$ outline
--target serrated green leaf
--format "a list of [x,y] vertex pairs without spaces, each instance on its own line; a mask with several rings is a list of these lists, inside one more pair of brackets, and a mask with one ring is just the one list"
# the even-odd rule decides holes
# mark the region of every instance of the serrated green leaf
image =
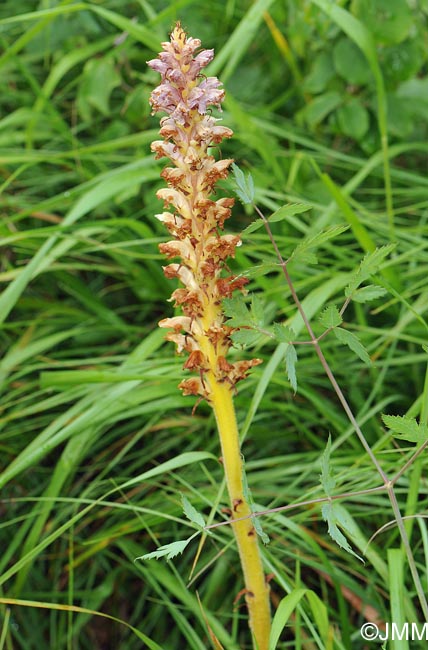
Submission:
[[392,251],[396,247],[396,243],[391,243],[377,248],[373,252],[366,255],[363,259],[361,263],[360,268],[361,272],[367,277],[371,275],[376,272],[381,264],[384,260]]
[[205,521],[203,517],[192,505],[183,493],[181,496],[183,511],[186,516],[191,522],[195,523],[198,527],[203,528],[206,526]]
[[251,329],[240,329],[232,333],[231,336],[232,342],[236,345],[246,346],[250,346],[256,343],[256,341],[260,338],[260,334],[257,330]]
[[422,444],[428,440],[428,426],[424,424],[420,424],[413,418],[406,416],[394,416],[382,414],[382,419],[387,428],[391,430],[393,436],[406,441]]
[[360,303],[364,303],[378,298],[386,294],[388,292],[385,288],[378,285],[368,285],[358,289],[351,295],[353,300]]
[[297,391],[297,380],[295,367],[297,360],[297,354],[294,345],[288,345],[285,355],[285,360],[287,375],[295,394]]
[[375,249],[373,252],[369,253],[363,258],[357,271],[352,277],[348,285],[345,289],[345,295],[348,297],[352,296],[355,291],[367,278],[376,273],[378,269],[384,260],[391,252],[395,248],[395,244],[393,243]]
[[303,249],[305,248],[300,249],[296,248],[292,254],[288,261],[292,263],[298,261],[298,262],[310,265],[314,265],[318,264],[318,259],[316,254],[311,251]]
[[273,333],[278,342],[290,343],[296,339],[296,335],[291,328],[284,324],[278,323],[273,323]]
[[232,327],[249,326],[253,325],[251,315],[246,305],[242,296],[235,296],[231,298],[225,298],[223,301],[223,309],[225,316],[229,319],[225,322]]
[[330,501],[323,504],[322,509],[322,514],[323,518],[328,524],[328,532],[332,539],[343,549],[357,558],[362,562],[364,562],[362,558],[355,553],[352,549],[343,533],[339,530],[338,525],[339,525],[345,530],[347,530],[347,514],[345,509],[337,502]]
[[233,162],[231,167],[233,172],[234,178],[239,188],[240,187],[245,186],[245,176],[243,171],[241,170],[239,166],[234,163]]
[[173,542],[169,544],[161,546],[155,551],[148,553],[136,558],[138,560],[143,560],[160,559],[161,557],[165,557],[169,560],[178,555],[182,553],[193,537],[183,540]]
[[243,230],[241,234],[243,236],[244,236],[253,232],[263,227],[264,223],[262,219],[258,218],[250,224],[245,228]]
[[246,177],[240,168],[233,162],[232,168],[234,179],[238,188],[235,191],[240,199],[244,204],[249,204],[253,203],[254,199],[255,192],[254,183],[252,177],[250,173]]
[[306,204],[294,203],[296,204],[288,204],[281,207],[273,213],[267,219],[269,223],[277,222],[283,220],[287,217],[302,213],[312,209],[312,205]]
[[331,473],[330,459],[331,451],[331,436],[329,435],[326,447],[321,458],[321,471],[320,478],[321,484],[327,496],[331,496],[332,491],[336,485],[336,481]]
[[319,322],[327,329],[333,328],[339,326],[342,322],[342,318],[337,307],[334,305],[328,305],[323,311],[319,317]]
[[308,255],[308,251],[313,248],[317,248],[331,239],[339,235],[348,229],[348,225],[343,224],[341,225],[334,225],[319,233],[306,239],[298,245],[288,260],[293,262],[297,257],[301,258],[303,256]]
[[263,529],[259,518],[257,517],[252,517],[252,521],[257,534],[261,539],[264,545],[265,544],[266,545],[270,543],[270,539]]
[[347,345],[363,362],[370,366],[372,363],[370,358],[367,352],[356,335],[345,329],[337,327],[333,331],[338,340],[342,343]]

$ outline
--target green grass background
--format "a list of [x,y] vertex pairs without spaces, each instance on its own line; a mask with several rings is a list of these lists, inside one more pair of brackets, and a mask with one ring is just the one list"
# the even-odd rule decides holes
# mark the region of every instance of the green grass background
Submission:
[[[195,532],[182,511],[181,493],[211,522],[223,520],[226,504],[215,424],[207,406],[182,397],[178,389],[183,363],[156,324],[174,311],[168,299],[174,287],[163,276],[157,244],[168,236],[153,215],[162,208],[155,196],[163,161],[154,161],[149,142],[157,138],[158,117],[151,117],[148,97],[159,78],[145,63],[156,54],[177,19],[217,55],[207,73],[219,75],[227,91],[222,119],[236,134],[221,150],[254,176],[257,203],[268,213],[289,202],[303,202],[312,208],[271,226],[283,256],[288,257],[299,242],[334,224],[349,224],[349,230],[317,250],[318,265],[300,259],[290,268],[298,293],[319,334],[318,316],[328,304],[342,305],[344,287],[365,253],[393,241],[397,246],[376,279],[389,293],[373,303],[348,307],[345,326],[360,338],[374,362],[370,369],[332,337],[323,340],[323,350],[386,474],[393,476],[411,455],[414,445],[395,441],[382,424],[380,414],[409,415],[427,423],[427,251],[428,3],[424,0],[339,0],[232,0],[216,1],[100,0],[95,2],[4,0],[0,5],[0,322],[0,515],[0,649],[106,650],[152,648],[201,650],[211,646],[209,628],[227,650],[251,648],[243,600],[234,601],[243,585],[230,527],[224,526],[194,541],[175,561],[134,561],[141,555]],[[367,546],[370,536],[394,518],[385,493],[343,500],[350,544],[366,563],[341,550],[329,536],[318,503],[261,518],[271,543],[263,549],[275,607],[290,593],[279,627],[277,648],[367,648],[358,631],[365,620],[419,620],[418,604],[395,525],[385,529]],[[239,388],[236,403],[250,485],[255,503],[265,509],[325,496],[319,481],[320,461],[330,433],[336,493],[378,487],[379,478],[348,423],[310,346],[298,346],[297,395],[289,386],[281,347],[262,334],[250,350],[235,350],[236,357],[256,355],[265,360]],[[263,326],[288,321],[302,341],[305,334],[265,234],[260,229],[245,238],[232,267],[251,276],[250,290],[262,304]],[[427,512],[426,462],[423,455],[398,481],[397,494],[404,515]],[[427,584],[428,535],[423,517],[406,522],[423,585]],[[237,233],[252,221],[248,210],[238,203],[227,229]],[[226,181],[220,191],[232,194],[232,181]],[[399,641],[392,648],[420,647]]]

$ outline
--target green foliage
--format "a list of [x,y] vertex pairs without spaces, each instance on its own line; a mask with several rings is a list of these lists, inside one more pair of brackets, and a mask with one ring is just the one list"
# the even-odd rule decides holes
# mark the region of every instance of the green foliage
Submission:
[[[257,508],[254,502],[250,488],[248,484],[247,473],[245,467],[245,461],[243,467],[242,479],[244,496],[252,511],[252,512],[257,513]],[[270,543],[270,538],[264,530],[260,518],[255,516],[256,517],[252,517],[253,526],[257,534],[260,538],[263,544],[266,545]]]
[[254,324],[253,318],[245,302],[243,297],[239,295],[236,295],[231,298],[227,298],[223,300],[223,307],[224,313],[227,318],[227,324],[232,327],[250,326]]
[[[136,560],[142,560],[159,559],[164,557],[168,560],[170,560],[183,553],[183,552],[195,535],[192,535],[189,539],[176,541],[160,546],[156,551],[150,552],[136,558]],[[199,528],[203,529],[206,525],[203,517],[192,505],[183,493],[181,496],[183,511],[187,518]]]
[[328,305],[322,313],[319,318],[320,323],[327,329],[334,328],[338,326],[342,323],[342,318],[337,307],[334,305]]
[[317,632],[321,638],[326,647],[328,647],[328,641],[329,629],[327,608],[317,594],[311,590],[299,588],[294,590],[283,598],[279,604],[273,619],[271,633],[269,641],[269,650],[274,650],[280,646],[277,645],[282,633],[294,611],[299,608],[299,604],[303,598],[307,599],[311,611],[311,615],[317,627]]
[[204,528],[206,524],[204,519],[202,515],[192,505],[184,494],[182,494],[181,499],[182,501],[183,511],[186,516],[190,521],[194,523],[200,528]]
[[345,290],[345,295],[349,297],[353,296],[358,287],[370,277],[376,273],[386,257],[394,250],[396,244],[389,244],[376,249],[376,250],[370,253],[367,253],[361,262],[357,271],[352,277]]
[[184,550],[187,546],[190,541],[190,537],[189,539],[172,542],[168,544],[164,545],[160,547],[155,551],[145,554],[136,558],[136,560],[142,560],[159,559],[165,556],[167,560],[171,560],[178,555],[182,554]]
[[273,326],[273,333],[278,342],[291,343],[296,338],[295,334],[291,328],[284,324],[274,323]]
[[90,122],[92,114],[92,107],[97,110],[105,116],[109,116],[110,108],[109,104],[111,95],[114,89],[119,86],[121,82],[121,78],[116,69],[114,60],[111,58],[104,58],[102,59],[92,59],[88,61],[84,68],[82,80],[79,86],[79,92],[77,98],[77,103],[78,109],[84,121]]
[[347,83],[359,86],[369,83],[371,80],[371,73],[366,60],[359,47],[351,40],[345,37],[341,37],[334,46],[333,52],[334,68],[339,76]]
[[[378,114],[379,96],[385,104],[379,71],[384,78],[389,92],[387,100],[388,114],[391,115],[401,91],[401,86],[410,80],[415,81],[424,68],[428,53],[425,37],[426,17],[418,7],[411,8],[406,0],[355,0],[343,6],[336,6],[330,14],[344,29],[335,32],[324,30],[319,16],[313,16],[310,27],[299,36],[292,34],[292,39],[299,40],[299,49],[310,55],[306,57],[307,65],[304,69],[303,88],[310,102],[300,111],[300,117],[310,129],[319,129],[321,124],[330,132],[358,143],[364,151],[374,153],[375,145],[376,119],[384,119]],[[421,132],[412,117],[413,106],[403,103],[401,107],[401,126],[395,117],[396,126],[390,134],[399,141],[417,132],[423,139],[426,135],[426,120]],[[324,0],[315,3],[324,8],[327,14],[332,6]]]
[[348,346],[366,365],[370,366],[372,363],[370,358],[366,350],[358,338],[358,337],[348,330],[338,327],[332,330],[337,339],[342,343]]
[[296,372],[297,354],[294,345],[289,344],[286,350],[285,357],[286,370],[288,378],[293,389],[295,394],[297,390],[297,381]]
[[331,538],[335,541],[338,546],[364,563],[363,559],[352,550],[352,548],[340,528],[346,530],[348,522],[347,513],[344,507],[337,502],[334,501],[330,501],[322,505],[322,514],[324,521],[326,521],[328,525],[328,532]]
[[376,285],[368,285],[358,289],[352,293],[352,300],[361,303],[369,302],[369,301],[377,299],[381,297],[387,293],[386,288]]
[[[260,218],[253,221],[247,201],[256,201],[267,217],[302,304],[317,332],[334,327],[319,343],[388,479],[409,463],[396,492],[418,568],[426,565],[425,524],[413,517],[428,508],[422,465],[411,464],[411,454],[427,441],[426,354],[428,252],[426,154],[428,149],[427,2],[312,1],[160,2],[39,2],[4,0],[0,4],[0,283],[0,429],[2,498],[0,584],[13,603],[6,604],[1,636],[4,648],[90,650],[106,644],[127,650],[207,647],[208,626],[224,648],[236,650],[252,646],[243,609],[233,603],[242,586],[223,488],[223,469],[211,409],[179,394],[184,357],[176,356],[156,323],[175,309],[167,301],[174,287],[163,275],[158,243],[168,236],[153,215],[163,210],[156,195],[164,162],[150,154],[150,143],[158,137],[158,117],[151,116],[148,96],[160,77],[146,66],[177,19],[217,55],[206,75],[219,74],[227,93],[223,113],[212,112],[236,133],[221,145],[223,158],[234,158],[244,171],[221,183],[212,199],[233,195],[233,182],[243,194],[225,228],[245,235],[229,273],[250,278],[249,295],[223,302],[236,346],[230,361],[257,356],[265,362],[238,386],[235,404],[246,455],[249,481],[258,510],[285,506],[293,508],[252,520],[260,537],[271,541],[262,551],[279,602],[270,643],[278,649],[312,644],[321,650],[356,646],[362,615],[354,603],[367,603],[385,620],[391,620],[390,604],[416,622],[419,608],[396,528],[385,490],[330,502],[321,509],[328,526],[319,525],[320,504],[297,505],[321,497],[365,490],[382,484],[332,391],[306,334]],[[329,431],[334,445],[334,469],[327,456],[322,463],[322,489],[314,471]],[[327,529],[336,542],[368,557],[365,567],[330,540]],[[350,300],[342,330],[337,311],[344,293]],[[134,562],[145,555],[174,561]],[[387,430],[382,432],[380,412],[408,414],[382,417]],[[361,366],[370,356],[377,361],[374,369]],[[202,530],[204,521],[226,525]],[[296,349],[299,354],[299,394],[296,375]],[[198,543],[183,539],[190,528]],[[241,348],[254,345],[256,355]]]
[[[282,207],[275,211],[268,217],[267,221],[270,223],[278,222],[290,217],[306,212],[311,209],[312,205],[296,204],[289,204]],[[249,234],[255,231],[264,226],[263,219],[259,218],[244,229],[243,234],[244,236]]]
[[231,337],[234,344],[238,346],[252,346],[260,337],[258,332],[252,329],[241,329],[237,331],[231,333]]
[[244,300],[243,296],[236,295],[231,298],[224,299],[223,304],[224,313],[228,317],[226,322],[229,326],[233,327],[242,328],[232,333],[231,337],[234,344],[240,346],[253,345],[260,337],[259,329],[263,324],[264,319],[263,304],[259,297],[253,293],[251,300],[251,309],[249,309]]
[[321,123],[327,116],[331,115],[333,111],[339,107],[342,101],[341,94],[337,91],[331,90],[323,93],[314,98],[300,113],[300,115],[311,129],[313,129]]
[[382,419],[384,423],[392,432],[393,436],[406,441],[422,444],[428,440],[428,427],[426,424],[418,423],[415,418],[412,418],[408,416],[400,416],[382,415]]
[[234,190],[244,205],[253,203],[254,199],[254,195],[255,191],[253,179],[251,173],[248,173],[246,177],[244,173],[234,162],[232,165],[232,169],[237,188]]
[[351,98],[351,99],[338,108],[337,115],[338,125],[342,133],[347,136],[354,138],[359,141],[362,140],[368,131],[370,121],[368,112],[359,98]]
[[261,523],[260,519],[257,517],[252,517],[254,528],[255,529],[257,534],[260,538],[264,545],[266,545],[270,543],[270,539],[266,532],[264,530]]
[[312,251],[312,249],[320,247],[331,239],[343,233],[348,229],[348,225],[335,225],[329,227],[325,230],[317,233],[308,237],[299,243],[290,256],[289,261],[294,261],[299,260],[308,263],[317,263],[317,257]]
[[407,0],[353,0],[353,7],[357,16],[365,21],[378,42],[386,45],[397,44],[405,39],[413,25],[413,17]]
[[332,475],[331,470],[330,460],[331,454],[331,437],[329,433],[327,444],[321,458],[321,473],[320,478],[321,484],[327,496],[332,496],[332,491],[336,485],[336,481]]
[[[331,537],[341,548],[363,561],[352,549],[344,535],[339,528],[339,526],[345,530],[349,527],[347,511],[336,501],[330,500],[322,505],[322,514],[323,518],[328,524],[328,532]],[[336,480],[332,474],[332,470],[330,462],[331,454],[331,436],[329,436],[326,447],[321,458],[321,472],[320,479],[323,489],[328,497],[333,497],[332,493],[336,485]]]

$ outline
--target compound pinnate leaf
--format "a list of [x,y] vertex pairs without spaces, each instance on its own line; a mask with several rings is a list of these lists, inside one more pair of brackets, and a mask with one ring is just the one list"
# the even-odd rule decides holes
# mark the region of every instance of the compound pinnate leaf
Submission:
[[136,558],[136,560],[142,560],[159,559],[162,557],[166,557],[167,561],[182,553],[192,538],[188,538],[187,540],[182,540],[171,543],[160,547],[155,551],[145,554]]

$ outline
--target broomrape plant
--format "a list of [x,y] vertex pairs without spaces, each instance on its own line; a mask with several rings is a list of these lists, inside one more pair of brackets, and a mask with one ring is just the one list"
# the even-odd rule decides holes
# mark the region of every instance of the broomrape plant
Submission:
[[[157,158],[168,157],[174,166],[165,168],[161,174],[168,185],[157,193],[166,208],[172,206],[173,210],[156,215],[175,239],[160,245],[160,250],[169,258],[180,258],[180,262],[169,264],[163,268],[167,278],[178,278],[184,286],[174,290],[171,300],[182,309],[183,315],[161,320],[159,326],[171,330],[166,338],[174,342],[178,351],[189,354],[183,368],[194,372],[194,377],[183,380],[179,386],[185,395],[194,395],[206,400],[214,411],[220,439],[223,463],[233,518],[252,515],[245,483],[233,398],[236,383],[245,378],[250,368],[262,362],[258,359],[231,362],[226,359],[234,329],[226,325],[221,300],[231,297],[235,291],[243,291],[247,279],[222,275],[226,259],[232,256],[241,242],[238,235],[220,235],[235,200],[222,197],[214,201],[211,197],[218,180],[227,177],[232,159],[216,160],[208,151],[211,146],[220,144],[224,138],[230,138],[233,133],[210,114],[210,105],[220,109],[225,94],[218,79],[204,76],[201,72],[213,58],[214,50],[203,50],[196,54],[201,44],[200,40],[188,37],[178,22],[168,42],[162,44],[163,50],[156,59],[149,61],[148,65],[161,74],[161,83],[151,94],[150,102],[154,112],[164,112],[168,115],[162,119],[160,134],[165,139],[151,143]],[[245,581],[245,594],[255,646],[258,650],[267,650],[270,627],[269,590],[265,579],[257,536],[252,518],[232,523]]]

